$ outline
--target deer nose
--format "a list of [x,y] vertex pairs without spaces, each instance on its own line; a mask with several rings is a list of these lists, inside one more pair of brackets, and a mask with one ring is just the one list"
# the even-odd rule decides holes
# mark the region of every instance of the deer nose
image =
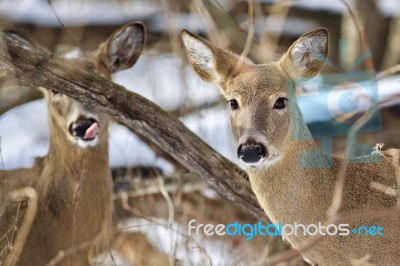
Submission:
[[265,157],[266,151],[266,150],[263,144],[259,143],[252,143],[250,144],[243,144],[239,146],[237,152],[238,158],[242,160],[247,163],[254,163],[259,162],[261,158]]

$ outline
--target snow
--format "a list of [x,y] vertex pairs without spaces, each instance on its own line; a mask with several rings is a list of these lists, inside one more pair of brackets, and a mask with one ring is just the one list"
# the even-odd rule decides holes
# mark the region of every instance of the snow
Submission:
[[[297,7],[305,9],[319,11],[317,10],[333,13],[340,14],[347,13],[347,9],[344,4],[337,0],[327,0],[323,1],[319,0],[298,0],[300,1],[295,1],[290,5]],[[399,15],[400,11],[400,7],[397,0],[377,0],[377,5],[380,10],[384,16],[391,17]],[[353,0],[345,0],[349,5],[350,7],[353,6]],[[269,0],[261,0],[260,2],[271,3],[275,1]]]
[[[180,67],[181,61],[173,55],[157,56],[151,53],[144,53],[133,68],[114,75],[114,80],[129,89],[136,92],[153,101],[167,110],[174,110],[183,104],[199,106],[219,100],[219,93],[216,88],[200,80],[189,66]],[[32,167],[34,157],[45,156],[48,150],[48,139],[49,135],[47,121],[47,107],[44,99],[23,105],[12,110],[0,117],[1,152],[4,165],[4,169],[13,169],[21,167]],[[144,165],[151,165],[159,167],[169,174],[173,170],[172,166],[164,160],[155,156],[153,152],[132,133],[124,127],[113,122],[110,127],[109,149],[110,163],[112,167]],[[233,159],[233,148],[228,125],[228,114],[226,109],[217,108],[213,110],[203,110],[198,113],[182,118],[183,122],[210,145],[224,155]]]
[[45,100],[39,100],[18,107],[8,112],[0,117],[0,122],[1,154],[5,169],[13,169],[22,167],[26,168],[32,166],[35,157],[45,156],[48,151],[48,140],[49,136],[47,116],[47,105]]
[[6,0],[0,1],[0,14],[14,21],[24,23],[32,23],[44,26],[60,26],[60,22],[57,17],[57,15],[63,24],[71,26],[75,25],[96,24],[121,24],[133,18],[140,19],[153,14],[158,11],[158,7],[146,1],[96,1],[95,5],[90,1],[52,1],[52,5],[54,9],[45,1],[39,0],[22,0],[18,1]]
[[[5,17],[15,22],[26,23],[32,23],[37,25],[57,27],[60,26],[59,18],[64,25],[72,26],[76,25],[99,24],[101,25],[120,24],[130,20],[142,20],[146,18],[150,18],[151,25],[149,26],[158,31],[166,31],[168,23],[165,20],[165,15],[162,10],[162,6],[155,1],[96,1],[95,5],[90,1],[81,0],[77,1],[64,0],[52,1],[53,9],[46,1],[38,0],[21,0],[17,1],[9,0],[2,0],[0,3],[0,15]],[[302,8],[312,10],[318,10],[341,14],[347,11],[344,5],[338,0],[330,0],[326,1],[316,0],[303,0],[299,1],[293,1],[292,6],[296,6]],[[175,27],[180,28],[188,28],[194,31],[200,30],[205,28],[201,18],[190,15],[184,14],[175,18]],[[377,4],[383,15],[392,17],[400,14],[400,6],[397,0],[378,0]],[[219,2],[224,8],[228,10],[233,7],[232,1],[224,0]],[[272,3],[272,0],[261,0],[260,2]],[[293,29],[290,27],[285,27],[289,31]],[[351,5],[353,1],[346,0]],[[295,23],[290,24],[299,27]]]
[[[400,96],[400,76],[394,76],[386,78],[377,82],[361,80],[357,82],[348,83],[346,87],[344,84],[336,87],[326,87],[329,89],[321,90],[315,85],[322,81],[320,74],[319,76],[309,82],[310,86],[304,85],[306,91],[303,95],[298,96],[298,103],[305,119],[306,123],[310,123],[328,120],[334,117],[339,116],[345,113],[349,113],[356,110],[361,113],[369,110],[378,102],[389,102],[382,106],[390,106],[400,101],[390,101],[388,100]],[[354,108],[354,110],[347,110],[339,103],[342,98],[344,104]],[[321,110],[329,110],[329,113]],[[320,110],[317,112],[314,110]]]
[[139,59],[133,68],[117,73],[112,77],[115,81],[130,90],[138,93],[154,102],[167,110],[174,110],[183,104],[192,105],[203,105],[214,101],[219,98],[219,92],[215,87],[200,80],[194,72],[187,66],[182,67],[182,61],[172,54],[162,55],[158,55],[151,52],[145,52]]
[[[171,54],[159,56],[150,51],[143,54],[133,68],[114,75],[114,80],[130,90],[138,93],[154,102],[167,110],[173,110],[185,103],[188,106],[201,106],[219,99],[219,92],[217,88],[201,80],[188,65],[181,65],[182,61],[177,57]],[[46,155],[48,148],[48,138],[47,113],[45,100],[39,100],[21,106],[12,110],[0,117],[1,152],[5,169],[11,169],[31,166],[35,157]],[[224,106],[217,106],[213,108],[201,110],[181,118],[187,127],[197,134],[208,144],[230,160],[239,163],[235,155],[235,150],[229,130],[229,110]],[[169,173],[173,170],[171,165],[164,160],[155,156],[153,152],[125,127],[114,123],[110,126],[109,153],[111,166],[116,167],[142,165],[154,165]],[[299,97],[298,102],[307,123],[326,120],[332,118],[330,114],[314,110],[326,110],[327,100],[333,97],[329,91],[315,91],[319,88],[307,86],[307,97]],[[381,80],[377,83],[379,99],[383,100],[399,94],[400,76],[395,76]],[[346,93],[354,92],[353,98],[357,100],[357,92],[351,87],[346,89]],[[309,83],[314,84],[320,81],[317,77]],[[342,90],[337,90],[336,94],[343,94]],[[341,112],[338,108],[333,112]]]
[[164,219],[150,218],[153,222],[144,219],[134,218],[129,218],[119,225],[122,230],[128,232],[140,232],[144,234],[152,245],[165,254],[174,255],[181,265],[208,265],[211,261],[213,265],[227,265],[231,264],[240,265],[247,265],[241,261],[244,250],[236,251],[224,241],[213,238],[195,234],[193,231],[189,236],[187,226],[174,222],[170,226]]

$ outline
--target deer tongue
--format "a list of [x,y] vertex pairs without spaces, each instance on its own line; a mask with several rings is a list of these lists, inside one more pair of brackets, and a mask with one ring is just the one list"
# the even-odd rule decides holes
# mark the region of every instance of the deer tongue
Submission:
[[98,134],[99,130],[98,123],[96,122],[94,123],[87,129],[83,138],[84,139],[86,140],[96,138],[94,137]]

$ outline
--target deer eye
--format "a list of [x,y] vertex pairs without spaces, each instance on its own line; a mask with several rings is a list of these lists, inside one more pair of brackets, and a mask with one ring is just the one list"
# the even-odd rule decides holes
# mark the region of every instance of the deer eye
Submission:
[[279,98],[278,98],[274,104],[273,109],[283,109],[286,105],[287,98],[281,97]]
[[239,108],[239,104],[238,104],[237,100],[233,99],[227,102],[231,105],[230,106],[231,110],[235,110]]

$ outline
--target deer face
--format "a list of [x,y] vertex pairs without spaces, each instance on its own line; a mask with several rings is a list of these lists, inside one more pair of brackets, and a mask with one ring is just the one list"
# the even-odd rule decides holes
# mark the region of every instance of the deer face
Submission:
[[237,157],[244,162],[247,167],[267,167],[275,163],[285,155],[285,146],[291,139],[291,130],[290,123],[300,115],[296,103],[289,96],[289,90],[293,90],[295,81],[300,78],[307,79],[314,77],[321,69],[327,54],[327,44],[328,38],[326,29],[320,29],[303,36],[294,43],[278,62],[256,65],[247,64],[234,55],[224,51],[212,45],[208,42],[186,31],[182,31],[182,37],[190,63],[203,80],[213,83],[219,87],[222,93],[227,100],[230,110],[230,118],[231,130],[237,149]]
[[[45,93],[47,97],[49,105],[50,125],[59,129],[73,145],[77,145],[83,148],[96,146],[100,140],[107,139],[108,121],[108,117],[104,114],[99,112],[95,106],[85,105],[65,95],[53,93],[51,90],[46,90]],[[122,27],[112,34],[107,41],[101,44],[95,56],[84,58],[84,57],[66,60],[70,63],[86,70],[95,72],[105,78],[110,79],[112,73],[129,68],[135,63],[143,50],[145,38],[145,29],[143,24],[139,23],[132,23]]]
[[[228,107],[230,110],[230,123],[232,135],[237,146],[237,157],[250,166],[267,165],[272,163],[279,159],[281,154],[280,149],[289,135],[290,130],[289,128],[290,114],[288,106],[288,97],[285,89],[287,77],[279,71],[279,66],[273,63],[268,65],[254,66],[247,71],[238,75],[228,83],[223,86],[225,91],[224,95],[228,101]],[[267,78],[271,76],[275,78]]]
[[96,146],[99,142],[99,138],[107,135],[108,120],[107,116],[98,111],[94,106],[85,105],[65,95],[57,93],[50,92],[48,96],[49,110],[50,123],[52,127],[61,130],[67,139],[74,145],[78,145],[83,148]]

